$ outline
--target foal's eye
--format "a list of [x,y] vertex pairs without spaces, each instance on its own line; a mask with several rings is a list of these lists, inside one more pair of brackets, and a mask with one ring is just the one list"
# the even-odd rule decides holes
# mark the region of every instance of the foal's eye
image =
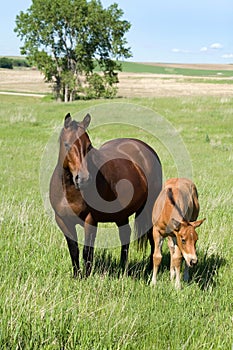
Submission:
[[183,237],[181,240],[182,244],[185,244],[186,242],[186,241]]

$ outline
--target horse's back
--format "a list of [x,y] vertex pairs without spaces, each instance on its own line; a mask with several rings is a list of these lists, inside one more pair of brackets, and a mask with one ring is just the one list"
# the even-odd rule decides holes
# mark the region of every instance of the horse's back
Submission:
[[106,142],[99,148],[99,152],[107,159],[111,160],[124,159],[128,160],[137,165],[148,178],[152,173],[155,177],[156,181],[160,184],[160,190],[162,185],[162,176],[161,163],[157,154],[149,145],[140,140],[131,138],[118,138]]
[[165,187],[166,188],[172,187],[172,188],[174,192],[174,197],[175,199],[181,207],[181,210],[183,210],[183,214],[184,218],[188,221],[195,221],[197,218],[199,213],[199,209],[198,194],[196,186],[193,182],[193,181],[187,178],[174,178],[167,180]]
[[113,154],[122,154],[133,155],[137,156],[139,151],[142,154],[148,154],[148,152],[150,152],[152,157],[156,158],[159,164],[161,164],[158,156],[154,149],[144,142],[138,139],[130,138],[116,138],[118,139],[113,139],[106,142],[99,148],[99,151],[107,152],[107,153],[111,152]]

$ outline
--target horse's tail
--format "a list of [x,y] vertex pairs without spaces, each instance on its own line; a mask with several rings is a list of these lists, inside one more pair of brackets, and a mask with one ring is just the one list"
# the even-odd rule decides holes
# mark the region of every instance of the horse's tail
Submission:
[[137,241],[137,245],[139,250],[145,250],[147,246],[147,244],[149,237],[149,232],[150,234],[152,228],[152,224],[151,211],[149,210],[145,210],[144,206],[141,209],[136,212],[135,219],[134,229],[135,233],[135,237]]

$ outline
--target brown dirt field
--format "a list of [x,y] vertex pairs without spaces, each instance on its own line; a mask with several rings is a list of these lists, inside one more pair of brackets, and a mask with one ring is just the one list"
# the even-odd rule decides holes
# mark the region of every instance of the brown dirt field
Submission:
[[[233,84],[221,83],[220,82],[223,78],[208,78],[208,81],[214,80],[214,83],[208,83],[203,81],[207,78],[188,77],[173,75],[138,74],[128,73],[120,73],[119,78],[120,81],[118,95],[126,97],[142,97],[140,96],[149,97],[178,96],[222,96],[233,97]],[[224,78],[225,81],[231,79],[233,78]],[[219,83],[217,83],[218,79]]]
[[[118,96],[125,97],[151,97],[174,96],[222,96],[233,97],[233,84],[220,83],[222,79],[223,81],[232,80],[233,78],[212,78],[215,82],[210,84],[211,78],[208,78],[208,83],[203,80],[207,78],[188,77],[173,75],[142,74],[136,73],[125,73],[121,72],[119,75]],[[43,76],[39,71],[30,69],[22,70],[12,70],[0,69],[0,92],[5,91],[27,93],[36,93],[45,94],[52,91],[50,85],[44,82]]]
[[37,70],[28,69],[16,70],[0,69],[0,91],[22,92],[23,93],[40,93],[42,94],[51,92],[50,84],[46,84],[44,81],[43,75]]

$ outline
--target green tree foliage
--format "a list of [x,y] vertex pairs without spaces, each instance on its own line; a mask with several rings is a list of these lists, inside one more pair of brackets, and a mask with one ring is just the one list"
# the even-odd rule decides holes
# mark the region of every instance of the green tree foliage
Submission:
[[13,69],[15,67],[19,68],[22,67],[28,67],[30,66],[26,59],[12,58],[4,57],[0,57],[0,68]]
[[[126,41],[125,34],[130,28],[130,24],[127,20],[122,20],[123,12],[116,3],[111,5],[105,9],[99,0],[56,0],[52,1],[48,0],[33,0],[32,4],[26,12],[21,12],[16,18],[16,26],[15,31],[23,42],[21,49],[21,53],[27,56],[30,63],[37,66],[44,74],[47,81],[53,83],[54,89],[57,99],[67,101],[73,99],[77,93],[80,93],[97,98],[102,96],[111,97],[116,93],[116,84],[118,81],[116,71],[122,69],[118,59],[131,57],[131,53]],[[99,74],[95,71],[97,64],[102,74]]]
[[0,68],[11,69],[13,69],[13,64],[11,59],[5,57],[1,57],[3,58],[0,58]]

